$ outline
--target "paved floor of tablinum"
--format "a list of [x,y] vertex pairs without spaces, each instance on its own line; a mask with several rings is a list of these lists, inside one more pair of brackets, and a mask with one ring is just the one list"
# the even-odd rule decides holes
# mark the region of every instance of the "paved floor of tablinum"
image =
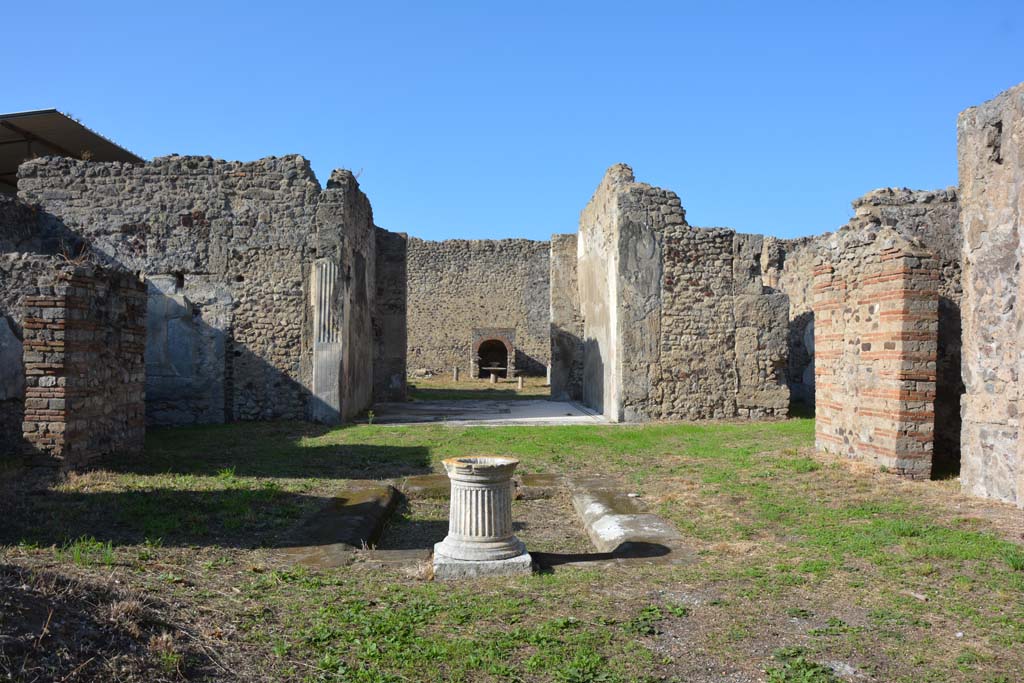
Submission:
[[585,424],[599,424],[604,422],[603,417],[573,402],[542,400],[451,400],[447,401],[422,401],[399,403],[378,403],[373,408],[375,424],[411,424],[441,422],[454,426],[562,425]]

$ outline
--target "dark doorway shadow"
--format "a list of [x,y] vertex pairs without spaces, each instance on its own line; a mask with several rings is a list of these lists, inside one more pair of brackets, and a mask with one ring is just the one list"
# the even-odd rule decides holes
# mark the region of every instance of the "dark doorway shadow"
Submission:
[[962,422],[960,412],[961,398],[965,391],[961,370],[962,332],[961,310],[957,303],[946,297],[939,297],[937,364],[936,373],[936,391],[934,407],[935,421],[935,434],[932,469],[932,479],[956,478],[959,474],[961,457],[960,442]]
[[815,411],[814,362],[814,315],[813,311],[805,311],[790,320],[788,325],[786,379],[790,392],[790,403],[789,414],[793,417],[814,417]]

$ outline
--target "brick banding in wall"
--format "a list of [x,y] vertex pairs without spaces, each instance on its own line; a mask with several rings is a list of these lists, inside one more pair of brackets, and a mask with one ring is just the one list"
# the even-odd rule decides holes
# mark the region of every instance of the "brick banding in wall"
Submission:
[[821,261],[814,270],[815,367],[816,379],[816,440],[819,450],[873,462],[910,478],[925,478],[931,475],[934,444],[938,318],[939,263],[921,244],[911,243],[890,227],[872,231],[842,230],[822,247]]
[[146,286],[133,274],[86,266],[65,266],[42,279],[24,299],[24,363],[26,382],[22,430],[24,441],[36,451],[57,458],[65,468],[77,467],[107,453],[138,454],[143,450],[145,424],[144,414]]

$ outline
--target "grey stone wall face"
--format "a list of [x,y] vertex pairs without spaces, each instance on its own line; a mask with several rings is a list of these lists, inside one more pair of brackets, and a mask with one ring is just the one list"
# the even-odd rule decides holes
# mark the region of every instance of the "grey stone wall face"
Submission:
[[583,362],[583,319],[580,309],[577,264],[577,234],[554,234],[551,239],[550,267],[551,335],[551,397],[557,400],[582,400]]
[[31,294],[41,278],[50,274],[61,259],[45,251],[41,239],[39,213],[34,208],[7,195],[0,195],[0,457],[12,456],[23,451],[22,429],[26,381],[23,354],[25,297]]
[[584,401],[612,420],[691,419],[786,416],[790,397],[784,378],[788,301],[784,294],[764,290],[760,261],[763,239],[722,228],[699,228],[688,225],[679,198],[672,192],[636,182],[628,165],[612,166],[581,216],[578,248],[580,307],[584,322]]
[[550,359],[549,243],[520,239],[496,240],[451,240],[435,242],[411,238],[407,242],[408,324],[408,370],[413,371],[424,369],[437,373],[450,373],[453,367],[470,370],[473,328],[514,328],[516,332],[516,367],[520,373],[543,376]]
[[963,253],[963,377],[966,388],[963,409],[961,484],[967,494],[1011,502],[1024,507],[1024,446],[1020,438],[1020,381],[1022,366],[1020,295],[1022,282],[1019,274],[1022,258],[1020,235],[1024,225],[1024,83],[985,103],[961,113],[958,123],[958,141],[961,217],[964,238]]
[[622,420],[620,339],[618,335],[619,237],[618,196],[634,179],[632,170],[627,166],[620,164],[610,168],[580,216],[577,251],[578,257],[578,284],[581,314],[583,318],[583,342],[584,354],[582,392],[583,402],[613,421]]
[[373,331],[375,342],[374,369],[374,392],[378,400],[399,401],[405,400],[407,395],[406,379],[407,375],[407,260],[408,238],[406,234],[394,233],[378,228],[376,232],[376,289]]
[[790,391],[791,403],[798,403],[809,408],[814,406],[815,392],[813,289],[813,274],[818,255],[817,245],[819,237],[788,240],[765,237],[761,258],[763,282],[766,286],[783,293],[789,298],[787,345],[786,378]]
[[140,165],[85,162],[62,158],[45,158],[24,163],[19,172],[19,197],[47,215],[46,236],[71,234],[88,243],[91,256],[100,263],[146,274],[149,294],[147,322],[147,421],[151,424],[181,424],[238,420],[303,419],[311,413],[312,329],[309,277],[314,259],[327,258],[345,267],[346,287],[337,302],[343,309],[347,348],[341,375],[346,381],[343,413],[351,414],[368,406],[372,382],[370,311],[375,290],[373,225],[369,204],[349,172],[337,172],[322,191],[306,160],[296,155],[247,163],[173,156]]

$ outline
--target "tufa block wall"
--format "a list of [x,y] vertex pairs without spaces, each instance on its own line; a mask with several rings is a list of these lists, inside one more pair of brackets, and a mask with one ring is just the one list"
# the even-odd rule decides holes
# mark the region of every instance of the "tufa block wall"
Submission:
[[37,451],[55,457],[67,468],[81,466],[96,457],[114,452],[140,454],[144,443],[144,409],[146,288],[134,275],[97,268],[64,265],[45,277],[24,297],[24,363],[26,382],[22,431],[24,440]]
[[551,237],[550,266],[551,363],[550,385],[552,398],[556,400],[582,400],[583,355],[583,320],[579,304],[579,290],[577,268],[577,234],[556,234]]
[[963,256],[963,376],[966,387],[963,410],[961,483],[965,493],[1015,503],[1024,508],[1024,446],[1020,438],[1020,403],[1022,360],[1020,300],[1022,281],[1019,275],[1022,259],[1021,232],[1024,228],[1024,83],[981,105],[962,112],[958,122],[958,143],[961,214],[964,235]]
[[788,302],[784,295],[764,289],[760,264],[761,239],[722,228],[703,229],[687,225],[680,200],[674,193],[635,181],[630,167],[621,164],[611,167],[581,215],[578,250],[580,308],[584,321],[583,401],[613,421],[786,416],[790,395],[784,377]]
[[931,474],[935,416],[939,268],[936,260],[918,243],[911,243],[890,227],[872,231],[842,230],[830,239],[815,271],[814,290],[816,393],[816,444],[823,451],[874,462],[912,478],[925,478]]
[[408,304],[408,366],[410,370],[428,370],[435,373],[448,373],[454,367],[470,370],[474,328],[515,328],[516,367],[521,374],[544,376],[550,357],[549,243],[522,239],[494,240],[451,240],[435,242],[411,238],[407,242]]

